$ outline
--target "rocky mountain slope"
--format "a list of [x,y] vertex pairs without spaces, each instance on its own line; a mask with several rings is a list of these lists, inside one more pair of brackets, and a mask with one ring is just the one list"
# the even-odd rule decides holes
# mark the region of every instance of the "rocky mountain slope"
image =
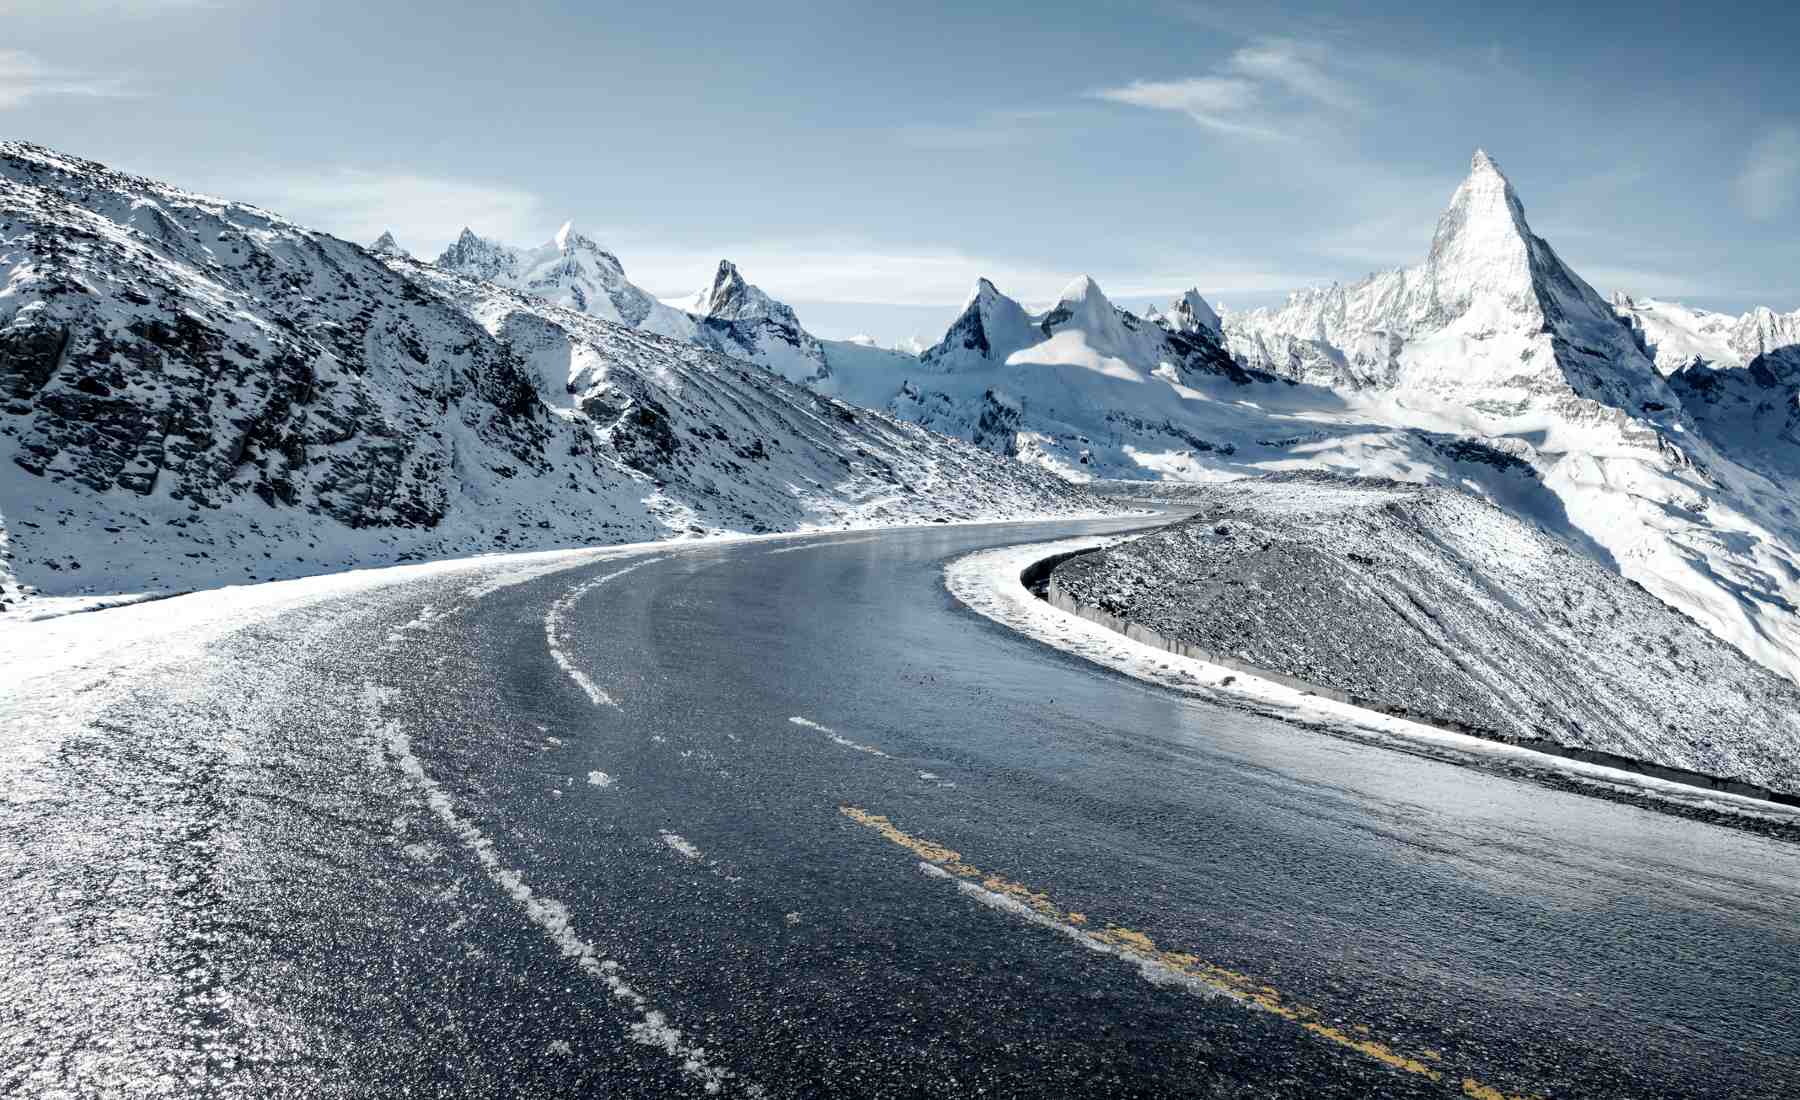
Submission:
[[369,250],[293,224],[268,211],[193,194],[28,144],[0,144],[0,502],[19,579],[50,593],[180,587],[317,572],[340,566],[499,549],[613,542],[697,532],[1054,513],[1097,506],[1063,482],[880,414],[852,408],[706,349],[600,319],[653,316],[605,253],[572,231],[526,256],[466,236],[439,267]]
[[1800,688],[1716,641],[1705,629],[1537,526],[1455,489],[1288,475],[1190,489],[1186,498],[1201,509],[1191,520],[1057,567],[1056,583],[1076,600],[1170,637],[1266,669],[1507,739],[1539,738],[1800,793]]

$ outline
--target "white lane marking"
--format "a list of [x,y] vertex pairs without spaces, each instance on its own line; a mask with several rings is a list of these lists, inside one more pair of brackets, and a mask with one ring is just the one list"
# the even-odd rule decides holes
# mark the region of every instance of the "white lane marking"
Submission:
[[664,830],[659,834],[663,843],[676,852],[691,860],[699,860],[702,853],[697,847],[677,834],[670,831]]
[[793,724],[823,733],[835,744],[878,757],[887,758],[888,754],[877,748],[850,740],[842,736],[832,729],[800,716],[793,716],[788,720]]
[[603,788],[610,787],[615,781],[609,774],[603,771],[595,770],[589,772],[587,778],[590,785]]
[[588,697],[593,705],[619,707],[618,702],[596,684],[583,672],[574,666],[563,648],[559,632],[564,616],[587,592],[640,567],[663,559],[659,557],[652,557],[572,588],[561,598],[551,605],[545,616],[544,625],[547,645],[552,656],[560,668]]
[[[409,736],[398,722],[380,716],[389,693],[373,684],[364,683],[365,719],[401,771],[420,788],[430,808],[450,831],[459,837],[475,856],[491,881],[521,906],[530,920],[583,972],[603,983],[613,998],[629,1006],[640,1018],[626,1029],[631,1041],[661,1049],[680,1062],[682,1071],[700,1082],[708,1093],[717,1093],[736,1074],[710,1063],[703,1047],[693,1044],[620,975],[617,961],[601,958],[594,946],[576,933],[569,908],[559,901],[535,894],[519,872],[504,865],[492,841],[476,825],[458,815],[454,803],[413,752]],[[745,1090],[760,1095],[760,1088],[745,1082]]]
[[826,547],[852,545],[880,541],[880,535],[867,537],[818,542],[786,547],[768,551],[767,554],[783,554]]

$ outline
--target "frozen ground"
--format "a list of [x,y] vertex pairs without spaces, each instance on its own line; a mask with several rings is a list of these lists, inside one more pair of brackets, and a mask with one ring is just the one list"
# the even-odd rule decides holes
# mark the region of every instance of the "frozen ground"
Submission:
[[1689,619],[1542,529],[1478,498],[1451,489],[1314,476],[1243,480],[1189,492],[1196,516],[1112,550],[1071,560],[1055,569],[1052,583],[1074,601],[1186,644],[1436,722],[1507,740],[1535,738],[1793,792],[1800,791],[1800,688],[1718,641]]
[[1055,555],[1118,545],[1119,537],[1086,537],[983,551],[953,561],[945,570],[945,583],[955,597],[980,614],[1046,644],[1120,672],[1219,705],[1251,711],[1335,735],[1630,801],[1647,802],[1687,815],[1734,820],[1800,837],[1800,809],[1551,755],[1446,730],[1328,699],[1242,672],[1174,654],[1134,640],[1051,605],[1031,593],[1019,578],[1031,565]]

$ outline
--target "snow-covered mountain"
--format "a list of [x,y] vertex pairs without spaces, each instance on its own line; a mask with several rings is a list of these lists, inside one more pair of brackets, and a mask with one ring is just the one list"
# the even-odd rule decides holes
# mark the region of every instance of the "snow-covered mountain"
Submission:
[[[1790,412],[1779,408],[1757,418],[1771,392],[1746,373],[1724,380],[1682,370],[1665,379],[1653,361],[1653,340],[1629,325],[1528,226],[1519,197],[1493,160],[1479,151],[1438,225],[1426,262],[1417,267],[1380,273],[1358,283],[1300,292],[1281,308],[1225,316],[1226,342],[1246,365],[1329,388],[1345,402],[1342,414],[1320,409],[1307,417],[1321,423],[1303,446],[1317,465],[1421,481],[1442,476],[1368,428],[1376,424],[1426,430],[1469,441],[1519,465],[1541,487],[1522,508],[1577,537],[1609,564],[1771,667],[1800,676],[1800,503],[1784,470],[1793,468]],[[1493,477],[1476,479],[1493,494]]]
[[434,261],[438,268],[539,297],[556,305],[647,332],[684,339],[693,337],[696,324],[686,315],[665,305],[628,280],[619,259],[566,222],[551,240],[534,248],[519,248],[478,236],[468,228]]
[[[296,575],[349,565],[504,549],[605,543],[719,530],[744,531],[1064,512],[1098,505],[1067,483],[875,412],[853,408],[692,344],[602,320],[598,315],[634,299],[606,255],[572,233],[527,256],[466,236],[445,265],[379,255],[256,208],[193,194],[26,143],[0,144],[0,539],[20,580],[50,593],[180,587]],[[539,293],[551,288],[586,297],[583,311],[556,305]],[[474,265],[483,279],[450,269]]]
[[821,383],[832,376],[825,346],[804,329],[793,309],[746,281],[733,262],[721,259],[712,282],[683,304],[686,313],[696,319],[700,328],[697,339],[723,353],[764,366],[791,381],[804,384]]
[[1204,299],[1197,288],[1191,288],[1176,299],[1169,310],[1165,312],[1153,308],[1145,314],[1145,318],[1169,330],[1186,334],[1209,333],[1216,341],[1222,334],[1222,324],[1219,315]]
[[1762,306],[1737,317],[1650,298],[1635,298],[1619,292],[1612,299],[1615,310],[1635,332],[1683,406],[1717,448],[1768,477],[1791,484],[1800,476],[1800,311],[1782,314]]
[[380,256],[410,259],[412,254],[398,244],[391,231],[384,231],[369,247],[370,251]]
[[1763,306],[1736,316],[1662,300],[1616,292],[1611,299],[1615,312],[1640,335],[1660,371],[1666,375],[1695,364],[1719,369],[1748,367],[1758,360],[1771,357],[1800,359],[1800,310],[1784,314]]
[[1290,378],[1345,388],[1377,387],[1396,391],[1417,403],[1451,409],[1462,406],[1488,416],[1552,415],[1562,420],[1649,418],[1673,404],[1655,369],[1600,295],[1563,263],[1548,242],[1532,233],[1518,196],[1493,159],[1478,149],[1468,174],[1440,218],[1425,262],[1416,267],[1378,273],[1356,284],[1303,291],[1282,307],[1229,315],[1223,327],[1233,354],[1249,365]]
[[[1226,352],[1216,332],[1202,325],[1187,327],[1141,318],[1112,304],[1091,277],[1073,281],[1049,310],[1035,315],[982,278],[941,342],[926,350],[895,392],[895,375],[864,375],[846,383],[840,392],[859,403],[884,407],[906,418],[1076,478],[1099,476],[1158,476],[1198,453],[1213,451],[1213,403],[1200,401],[1194,387],[1238,388],[1254,380]],[[1195,293],[1172,306],[1171,315],[1209,316],[1212,312]]]
[[1350,284],[1300,291],[1284,307],[1218,316],[1195,291],[1142,319],[1111,306],[1090,279],[1076,280],[1051,310],[1036,315],[983,279],[949,330],[896,388],[893,370],[835,380],[845,396],[1067,475],[1198,481],[1282,470],[1324,470],[1467,488],[1532,521],[1649,590],[1770,667],[1800,678],[1800,495],[1796,494],[1792,373],[1744,370],[1720,379],[1698,367],[1664,379],[1648,343],[1528,225],[1524,205],[1494,159],[1479,151],[1438,222],[1423,263]]

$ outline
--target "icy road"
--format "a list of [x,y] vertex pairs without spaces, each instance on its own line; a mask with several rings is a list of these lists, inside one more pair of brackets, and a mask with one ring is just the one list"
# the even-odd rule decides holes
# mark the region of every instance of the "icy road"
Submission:
[[10,629],[0,640],[0,1092],[23,1096],[1142,1096],[1791,1097],[1800,1085],[1800,846],[1328,737],[1171,694],[1018,636],[961,606],[945,591],[944,563],[971,550],[1128,526],[1116,521],[871,532],[436,567],[187,597]]

